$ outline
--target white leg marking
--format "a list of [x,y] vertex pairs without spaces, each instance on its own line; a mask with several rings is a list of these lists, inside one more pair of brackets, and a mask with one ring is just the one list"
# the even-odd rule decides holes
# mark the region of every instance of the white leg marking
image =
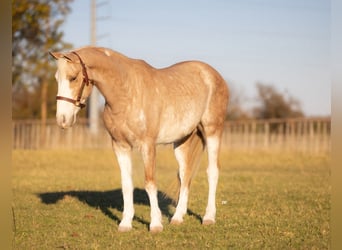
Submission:
[[121,150],[116,148],[115,152],[117,157],[121,172],[122,190],[124,203],[123,218],[119,226],[119,231],[129,231],[132,227],[132,220],[134,215],[133,196],[133,189],[132,174],[131,151]]
[[207,171],[209,187],[208,200],[208,202],[205,215],[203,219],[203,224],[210,224],[215,223],[216,207],[216,191],[218,180],[219,174],[218,163],[218,159],[219,139],[216,137],[208,137],[207,139],[208,157],[208,167]]
[[179,197],[178,203],[176,209],[176,211],[172,218],[171,223],[174,224],[179,224],[183,222],[183,218],[186,213],[187,209],[188,197],[189,191],[187,187],[181,187]]
[[163,230],[162,221],[162,217],[160,209],[159,209],[157,193],[157,189],[154,178],[155,158],[155,147],[152,143],[150,144],[146,144],[142,146],[141,150],[145,167],[145,188],[149,198],[150,202],[151,211],[151,215],[150,232],[159,232]]
[[148,194],[150,202],[151,210],[150,217],[151,215],[150,231],[153,232],[158,232],[162,231],[163,227],[162,222],[161,224],[162,218],[161,211],[160,211],[158,203],[157,193],[157,189],[154,183],[147,183],[146,188],[146,190]]
[[186,167],[186,161],[185,161],[183,153],[179,147],[175,148],[175,155],[179,165],[179,176],[181,184],[179,198],[175,213],[172,218],[171,223],[174,224],[179,224],[183,222],[183,217],[186,213],[187,209],[188,197],[189,192],[188,188],[184,183],[184,179]]

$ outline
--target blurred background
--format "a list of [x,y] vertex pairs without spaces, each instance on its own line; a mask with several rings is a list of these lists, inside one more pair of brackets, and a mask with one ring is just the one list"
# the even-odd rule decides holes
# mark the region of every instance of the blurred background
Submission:
[[[85,1],[76,0],[32,1],[13,0],[12,7],[13,63],[12,67],[13,79],[12,87],[13,119],[19,127],[14,129],[14,134],[35,134],[30,137],[39,137],[36,142],[42,146],[52,132],[46,129],[53,129],[56,106],[57,85],[54,76],[56,69],[55,63],[48,55],[48,51],[65,51],[88,45],[108,47],[130,57],[142,59],[157,68],[166,67],[183,60],[201,60],[211,65],[219,71],[226,80],[231,90],[231,97],[227,115],[227,129],[231,135],[237,131],[247,137],[248,145],[259,141],[248,134],[267,135],[261,140],[263,144],[272,140],[272,132],[282,137],[289,133],[312,136],[317,133],[330,133],[331,98],[330,93],[330,2],[322,0],[254,0],[234,1],[230,0],[144,1],[89,0]],[[98,135],[101,124],[99,117],[104,103],[100,94],[95,92],[92,96],[90,106],[79,115],[85,119],[80,121],[78,129],[84,125],[84,134],[89,127],[93,133]],[[17,132],[29,127],[31,132]],[[56,140],[48,145],[58,145]],[[85,136],[77,134],[81,138]]]

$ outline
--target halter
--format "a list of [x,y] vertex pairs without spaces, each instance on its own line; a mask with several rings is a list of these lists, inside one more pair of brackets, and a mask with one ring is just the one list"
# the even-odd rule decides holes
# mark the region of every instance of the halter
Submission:
[[76,55],[80,61],[82,68],[83,79],[82,84],[78,93],[76,99],[73,99],[61,96],[56,96],[56,100],[61,100],[72,103],[73,104],[77,107],[83,108],[87,105],[83,103],[81,103],[81,99],[84,88],[84,87],[89,85],[90,83],[86,69],[86,67],[79,55],[75,52],[73,51],[72,53]]

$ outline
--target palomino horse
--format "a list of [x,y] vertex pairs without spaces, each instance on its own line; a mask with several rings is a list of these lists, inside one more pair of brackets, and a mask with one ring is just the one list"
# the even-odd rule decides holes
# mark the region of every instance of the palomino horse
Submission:
[[206,211],[201,223],[206,224],[215,223],[216,206],[215,198],[219,172],[218,159],[220,144],[228,102],[228,89],[224,80],[216,70],[204,63],[196,61],[181,62],[170,67],[156,70],[144,61],[129,58],[119,53],[106,48],[90,47],[85,47],[68,53],[49,53],[57,60],[58,68],[55,76],[58,82],[57,109],[56,117],[58,125],[64,128],[71,127],[76,121],[76,115],[83,106],[95,85],[105,98],[105,104],[103,116],[106,127],[111,137],[114,150],[121,170],[122,188],[124,204],[123,217],[119,225],[119,231],[129,231],[132,227],[132,221],[134,214],[131,152],[134,147],[139,149],[142,154],[145,170],[145,187],[150,201],[151,213],[150,231],[154,232],[163,231],[162,217],[157,198],[157,189],[155,179],[155,164],[156,144],[162,144],[173,143],[176,158],[179,164],[179,177],[180,183],[179,198],[175,213],[171,220],[172,225],[182,223],[187,210],[189,188],[196,160],[206,145],[208,153],[208,166],[207,171],[209,187],[208,201]]

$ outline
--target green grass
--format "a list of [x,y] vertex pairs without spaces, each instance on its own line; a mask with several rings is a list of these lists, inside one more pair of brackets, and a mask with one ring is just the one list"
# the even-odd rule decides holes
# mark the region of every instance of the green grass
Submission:
[[330,234],[329,219],[331,202],[330,197],[331,188],[330,179],[330,155],[313,155],[282,153],[248,153],[224,151],[221,156],[221,169],[217,195],[217,224],[203,227],[200,220],[204,213],[207,199],[207,184],[205,170],[206,159],[204,157],[199,170],[192,183],[189,202],[189,212],[181,226],[170,225],[169,220],[175,209],[172,203],[175,193],[177,166],[172,152],[167,147],[158,150],[157,169],[157,179],[160,192],[160,205],[163,212],[164,232],[157,234],[148,233],[148,225],[150,221],[148,199],[144,190],[144,177],[141,159],[138,155],[134,155],[135,209],[135,217],[132,231],[127,233],[117,233],[118,224],[122,216],[122,199],[120,187],[120,173],[113,153],[107,150],[69,151],[13,151],[12,157],[13,225],[14,234],[13,249],[261,249],[330,249]]

